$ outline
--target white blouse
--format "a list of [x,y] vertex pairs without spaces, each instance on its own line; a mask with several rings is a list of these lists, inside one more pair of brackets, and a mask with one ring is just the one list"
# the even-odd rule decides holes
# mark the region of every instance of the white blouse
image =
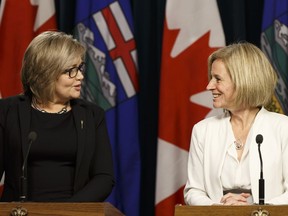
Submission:
[[235,148],[235,146],[233,142],[228,149],[226,156],[224,160],[222,171],[220,176],[223,188],[223,191],[231,189],[239,188],[246,189],[251,189],[251,182],[249,166],[249,155],[248,146],[246,145],[245,144],[243,152],[240,162],[237,158],[237,151]]

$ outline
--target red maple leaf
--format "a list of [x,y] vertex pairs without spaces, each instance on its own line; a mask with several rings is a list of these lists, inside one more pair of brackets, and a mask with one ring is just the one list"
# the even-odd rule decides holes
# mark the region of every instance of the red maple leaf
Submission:
[[174,58],[172,58],[170,54],[178,34],[180,30],[169,30],[165,23],[164,30],[161,76],[160,94],[159,121],[159,137],[164,140],[174,144],[188,151],[189,149],[191,132],[193,125],[205,117],[210,110],[210,109],[195,104],[190,101],[190,97],[194,94],[205,91],[208,81],[207,59],[210,54],[218,48],[209,47],[209,43],[210,31],[205,34],[194,43]]

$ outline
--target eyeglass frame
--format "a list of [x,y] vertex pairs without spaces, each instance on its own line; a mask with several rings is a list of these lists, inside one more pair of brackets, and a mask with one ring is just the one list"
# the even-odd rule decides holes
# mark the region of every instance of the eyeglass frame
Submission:
[[[66,74],[68,73],[68,76],[71,78],[75,78],[78,74],[79,70],[82,74],[84,73],[86,68],[86,64],[85,62],[81,62],[79,66],[76,66],[65,70],[63,73]],[[74,70],[75,75],[73,76],[71,76],[71,74]],[[77,69],[76,71],[75,72],[75,68],[76,69]]]

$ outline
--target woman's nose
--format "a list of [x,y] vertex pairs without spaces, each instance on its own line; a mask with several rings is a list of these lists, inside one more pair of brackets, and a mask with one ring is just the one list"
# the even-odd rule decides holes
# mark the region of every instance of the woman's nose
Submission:
[[211,90],[215,88],[215,84],[213,80],[214,79],[211,79],[206,87],[206,90]]

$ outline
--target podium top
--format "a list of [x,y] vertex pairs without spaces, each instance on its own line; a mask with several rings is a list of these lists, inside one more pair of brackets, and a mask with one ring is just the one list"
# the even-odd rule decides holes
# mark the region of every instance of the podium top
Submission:
[[87,203],[71,203],[39,202],[0,202],[0,215],[11,215],[12,211],[16,212],[20,212],[25,213],[17,215],[24,215],[27,210],[27,215],[32,216],[40,215],[43,216],[47,215],[52,216],[93,216],[125,216],[111,204],[107,202],[99,202],[95,203],[91,202]]
[[229,216],[233,215],[242,216],[260,216],[258,215],[266,216],[270,215],[277,216],[282,216],[284,212],[288,212],[288,205],[259,205],[237,206],[226,206],[222,205],[208,206],[194,206],[180,205],[176,205],[175,208],[174,216],[188,216],[195,215],[199,216],[203,215],[204,216],[208,215],[219,216]]

